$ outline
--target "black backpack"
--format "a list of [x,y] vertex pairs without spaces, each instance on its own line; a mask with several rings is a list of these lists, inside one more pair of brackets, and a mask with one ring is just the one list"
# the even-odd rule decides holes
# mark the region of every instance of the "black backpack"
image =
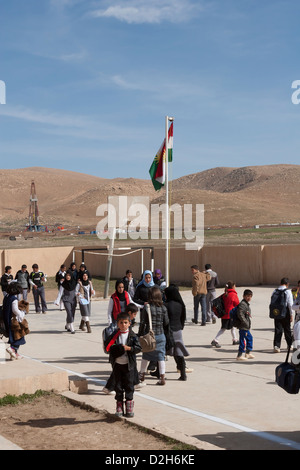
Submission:
[[285,294],[287,289],[276,289],[273,293],[271,297],[271,301],[269,307],[269,317],[273,319],[282,319],[286,317],[287,312],[288,308],[287,307],[286,294]]
[[4,322],[3,312],[3,308],[4,307],[0,306],[0,337],[2,338],[3,336],[8,337],[9,337],[9,335]]
[[223,293],[222,295],[216,298],[212,301],[212,310],[213,312],[218,318],[222,318],[226,313],[225,311],[223,297]]
[[239,326],[238,325],[238,318],[237,316],[238,306],[235,306],[232,310],[231,308],[230,314],[230,318],[232,322],[232,326],[235,327]]

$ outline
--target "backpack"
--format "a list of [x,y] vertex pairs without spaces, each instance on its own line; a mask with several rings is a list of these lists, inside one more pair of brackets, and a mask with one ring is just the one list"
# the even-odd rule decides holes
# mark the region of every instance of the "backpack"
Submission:
[[225,311],[223,297],[223,293],[222,295],[216,298],[212,301],[212,310],[213,312],[218,318],[222,318],[226,313]]
[[235,306],[234,308],[230,310],[230,318],[232,322],[232,326],[235,327],[237,326],[238,322],[237,312],[238,310],[238,306]]
[[0,306],[0,337],[9,337],[9,335],[4,322],[3,312],[3,308],[4,307]]
[[106,343],[108,339],[116,329],[116,325],[110,324],[109,326],[103,329],[102,334],[102,344],[103,350],[107,355],[108,353],[108,351],[106,349]]
[[286,297],[285,293],[287,289],[276,289],[273,293],[271,297],[271,301],[269,307],[269,317],[275,319],[281,319],[286,317],[287,311],[287,306]]

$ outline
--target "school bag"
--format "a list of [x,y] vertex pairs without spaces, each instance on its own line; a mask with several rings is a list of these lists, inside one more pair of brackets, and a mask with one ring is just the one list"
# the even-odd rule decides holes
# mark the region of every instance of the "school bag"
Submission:
[[238,306],[235,306],[234,308],[230,310],[230,318],[232,322],[232,326],[235,327],[237,326],[238,322],[237,312],[238,310]]
[[287,311],[287,306],[286,297],[285,293],[287,289],[276,289],[273,293],[271,297],[271,299],[269,307],[269,317],[273,319],[281,319],[286,317]]
[[223,293],[222,295],[216,298],[212,301],[212,310],[213,312],[218,318],[222,318],[226,313],[225,311],[223,297]]
[[9,335],[4,322],[3,312],[3,308],[4,307],[0,306],[0,335],[1,339],[4,335],[4,337],[9,337]]
[[289,346],[285,362],[278,365],[275,370],[275,379],[278,386],[284,389],[287,393],[292,394],[298,394],[300,387],[300,369],[299,365],[292,364],[294,363],[288,361],[289,356],[291,347]]
[[108,353],[108,352],[105,345],[108,339],[117,328],[116,325],[110,324],[109,326],[103,329],[102,334],[102,344],[103,350],[107,355]]

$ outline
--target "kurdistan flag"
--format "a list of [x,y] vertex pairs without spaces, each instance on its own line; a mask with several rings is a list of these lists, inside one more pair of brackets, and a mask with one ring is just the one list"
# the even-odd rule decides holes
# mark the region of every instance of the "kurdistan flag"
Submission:
[[[166,165],[166,151],[165,138],[154,159],[149,171],[152,181],[154,188],[158,192],[165,183]],[[168,134],[168,161],[172,163],[173,153],[173,121],[169,127]]]

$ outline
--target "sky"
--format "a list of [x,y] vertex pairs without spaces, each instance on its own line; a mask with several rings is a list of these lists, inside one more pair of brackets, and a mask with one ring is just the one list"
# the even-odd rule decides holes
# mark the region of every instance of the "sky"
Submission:
[[286,163],[299,165],[300,97],[299,25],[300,3],[292,0],[27,0],[7,0],[0,3],[0,150],[2,170],[37,166],[70,170],[106,178],[116,177],[149,179],[149,168],[164,138],[166,116],[174,116],[174,150],[170,173],[171,179],[217,167],[238,167]]

